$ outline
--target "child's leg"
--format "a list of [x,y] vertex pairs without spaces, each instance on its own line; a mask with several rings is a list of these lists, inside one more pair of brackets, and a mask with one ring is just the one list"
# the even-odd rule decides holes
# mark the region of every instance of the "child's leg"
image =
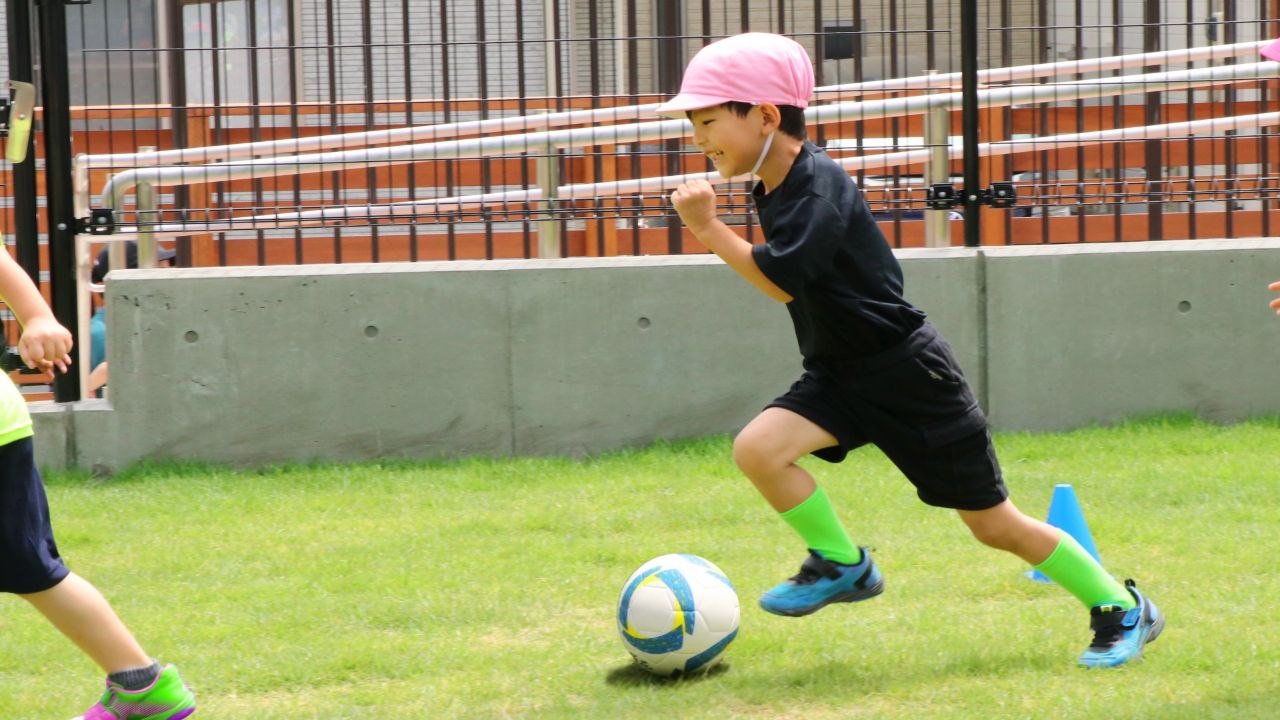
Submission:
[[827,559],[847,564],[860,562],[861,554],[838,518],[830,501],[808,472],[796,464],[796,460],[815,450],[836,445],[838,441],[829,432],[797,413],[778,407],[769,407],[743,429],[734,442],[734,460],[766,500],[805,541],[809,547],[820,552]]
[[977,539],[986,545],[1013,553],[1038,569],[1072,594],[1089,608],[1115,604],[1127,610],[1135,605],[1132,595],[1069,535],[1054,527],[1025,515],[1009,499],[994,507],[978,511],[958,510],[959,515]]
[[19,596],[29,602],[51,621],[53,625],[79,647],[108,674],[152,666],[153,661],[142,649],[99,591],[87,581],[72,572],[57,585],[46,591]]

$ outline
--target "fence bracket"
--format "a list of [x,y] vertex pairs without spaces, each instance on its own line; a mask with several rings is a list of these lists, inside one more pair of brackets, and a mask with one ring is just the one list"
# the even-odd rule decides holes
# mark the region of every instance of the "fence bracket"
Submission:
[[[962,198],[964,191],[957,189],[952,183],[940,183],[930,185],[927,190],[926,203],[931,210],[948,210],[963,204]],[[978,191],[978,202],[999,209],[1007,209],[1015,206],[1017,198],[1016,188],[1012,182],[994,182],[987,189]]]
[[107,207],[99,209],[91,209],[89,218],[77,218],[75,232],[76,234],[107,235],[114,234],[116,230],[115,211]]

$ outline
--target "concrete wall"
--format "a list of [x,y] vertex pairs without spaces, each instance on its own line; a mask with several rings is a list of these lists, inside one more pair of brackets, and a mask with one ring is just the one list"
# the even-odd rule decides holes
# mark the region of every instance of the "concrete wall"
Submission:
[[[44,465],[117,468],[142,458],[183,458],[248,465],[296,460],[589,453],[652,441],[735,431],[799,375],[799,358],[785,309],[756,292],[714,257],[627,258],[168,270],[118,271],[108,281],[111,400],[36,407],[37,450]],[[1194,411],[1216,421],[1280,411],[1280,387],[1269,375],[1280,346],[1280,323],[1267,308],[1266,282],[1280,277],[1280,239],[1018,248],[901,251],[909,297],[948,335],[997,428],[1056,430],[1156,411]]]

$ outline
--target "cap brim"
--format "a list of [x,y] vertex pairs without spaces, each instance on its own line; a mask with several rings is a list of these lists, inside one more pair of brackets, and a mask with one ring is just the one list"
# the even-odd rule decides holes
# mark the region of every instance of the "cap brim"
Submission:
[[656,114],[675,119],[685,119],[690,111],[721,105],[731,100],[725,98],[689,93],[682,93],[655,108]]

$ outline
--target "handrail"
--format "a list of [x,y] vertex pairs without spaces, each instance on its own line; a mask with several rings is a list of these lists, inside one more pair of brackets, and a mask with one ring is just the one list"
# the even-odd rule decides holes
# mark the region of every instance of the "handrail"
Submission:
[[[368,145],[413,143],[422,140],[443,140],[459,136],[535,130],[569,125],[630,120],[652,115],[659,103],[539,114],[371,131],[180,149],[146,153],[82,154],[75,159],[85,169],[133,168],[175,164],[195,164]],[[1209,46],[1079,60],[989,69],[979,73],[979,82],[985,84],[1011,82],[1042,77],[1094,73],[1135,67],[1220,60],[1256,54],[1266,41]],[[814,93],[821,100],[846,99],[868,94],[958,87],[961,83],[960,72],[917,76],[901,79],[839,84],[815,88]]]
[[[425,161],[485,157],[548,151],[552,149],[682,138],[691,134],[691,127],[685,119],[530,133],[328,153],[311,153],[282,158],[267,158],[232,164],[131,169],[114,176],[103,186],[102,195],[106,208],[122,209],[124,195],[141,182],[157,186],[174,186],[276,177],[345,170],[352,166],[390,165]],[[1170,91],[1231,82],[1245,82],[1280,77],[1280,62],[1263,62],[1058,83],[994,88],[978,92],[980,108],[1097,98],[1140,92]],[[935,107],[960,108],[963,101],[961,92],[813,106],[805,111],[808,122],[821,124],[854,120],[865,120],[924,113]]]
[[[157,235],[170,236],[241,230],[260,230],[365,218],[386,218],[398,215],[413,216],[423,211],[456,212],[500,202],[514,203],[535,202],[544,199],[540,188],[371,205],[334,207],[317,210],[250,216],[230,221],[210,223],[172,223],[156,225],[152,231]],[[1045,150],[1045,146],[1060,149],[1110,142],[1122,142],[1280,126],[1280,112],[1219,118],[991,142],[978,145],[980,157],[991,157]],[[716,171],[629,180],[562,185],[557,188],[556,199],[563,201],[612,195],[617,196],[668,190],[693,179],[706,180],[714,184],[746,181],[750,177],[745,175],[724,179]],[[834,159],[840,166],[852,172],[921,163],[929,159],[930,147],[914,150],[882,153]],[[962,148],[952,147],[947,150],[951,160],[962,158]]]

